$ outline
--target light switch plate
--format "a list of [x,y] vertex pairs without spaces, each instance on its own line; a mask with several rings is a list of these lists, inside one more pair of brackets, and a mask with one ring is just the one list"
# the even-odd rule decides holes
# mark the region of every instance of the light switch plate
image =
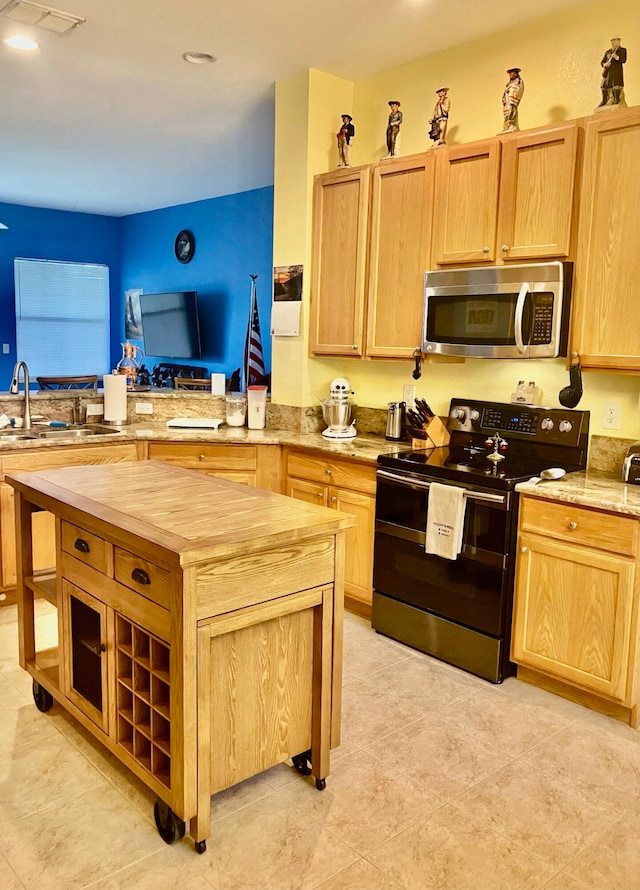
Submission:
[[154,413],[153,404],[150,402],[135,402],[135,413],[138,414],[151,415]]

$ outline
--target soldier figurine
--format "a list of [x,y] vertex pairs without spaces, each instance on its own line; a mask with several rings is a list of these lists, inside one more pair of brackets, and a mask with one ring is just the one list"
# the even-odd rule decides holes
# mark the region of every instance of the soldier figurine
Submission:
[[513,132],[519,130],[518,117],[518,109],[524,90],[524,83],[520,75],[521,68],[514,67],[506,70],[510,78],[502,95],[503,117],[503,128],[502,132]]
[[355,136],[355,129],[352,123],[352,117],[346,113],[341,116],[342,122],[341,127],[337,134],[338,160],[338,167],[350,167],[350,140]]
[[612,106],[627,107],[624,98],[624,90],[623,65],[627,59],[627,50],[620,45],[622,40],[618,37],[613,37],[611,41],[611,48],[606,50],[601,61],[602,73],[601,89],[602,93],[602,98],[597,110],[606,106]]
[[436,91],[438,98],[433,113],[432,117],[429,122],[430,125],[429,138],[435,141],[432,148],[447,144],[445,139],[450,109],[450,100],[447,94],[450,88],[441,88]]
[[386,157],[391,158],[396,156],[396,152],[397,142],[401,125],[403,120],[403,114],[399,110],[401,103],[397,100],[390,100],[388,104],[391,110],[389,115],[388,124],[386,132],[386,141],[388,153]]

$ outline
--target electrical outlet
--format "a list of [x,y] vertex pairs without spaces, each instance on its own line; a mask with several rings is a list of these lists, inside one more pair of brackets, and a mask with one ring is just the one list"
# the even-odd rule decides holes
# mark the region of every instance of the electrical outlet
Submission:
[[91,416],[96,416],[103,415],[104,411],[104,407],[102,403],[91,403],[87,405],[86,410],[86,414],[87,418]]
[[603,403],[602,422],[602,428],[620,430],[621,418],[621,410],[619,401],[608,400]]
[[414,384],[405,384],[403,387],[403,401],[410,407],[414,407],[415,393],[416,388]]
[[154,411],[152,402],[135,402],[135,414],[141,414],[152,415]]

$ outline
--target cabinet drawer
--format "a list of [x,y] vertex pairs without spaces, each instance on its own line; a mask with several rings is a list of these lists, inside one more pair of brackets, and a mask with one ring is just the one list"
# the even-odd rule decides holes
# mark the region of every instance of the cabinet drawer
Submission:
[[223,445],[203,443],[156,443],[150,442],[148,448],[148,456],[150,460],[158,460],[175,464],[185,468],[201,469],[208,470],[214,469],[248,471],[255,471],[257,467],[257,446],[230,445]]
[[116,546],[114,560],[114,574],[116,581],[167,609],[170,609],[171,572],[121,548]]
[[329,484],[367,493],[375,494],[376,486],[376,466],[364,466],[355,462],[321,458],[306,453],[290,453],[287,457],[287,475],[325,484]]
[[591,510],[579,506],[523,497],[521,501],[520,524],[521,530],[549,536],[559,540],[626,555],[634,556],[638,549],[638,531],[640,524],[633,518]]
[[113,549],[110,543],[64,520],[61,524],[61,532],[62,550],[105,575],[112,576],[113,572]]

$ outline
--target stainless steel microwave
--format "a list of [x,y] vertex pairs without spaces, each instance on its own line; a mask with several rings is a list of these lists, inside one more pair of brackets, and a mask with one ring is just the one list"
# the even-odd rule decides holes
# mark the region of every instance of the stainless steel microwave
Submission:
[[566,355],[572,275],[572,262],[553,262],[430,271],[425,273],[425,293],[422,340],[422,353],[489,358],[550,358]]

